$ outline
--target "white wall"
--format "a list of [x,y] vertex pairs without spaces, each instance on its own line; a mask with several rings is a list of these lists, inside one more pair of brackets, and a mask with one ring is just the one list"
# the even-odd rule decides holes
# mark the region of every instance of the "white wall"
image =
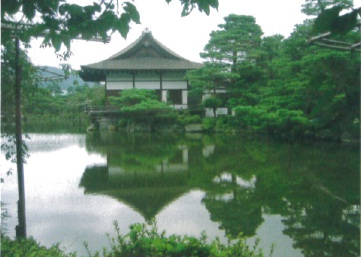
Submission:
[[153,90],[160,89],[160,82],[158,81],[135,81],[135,88],[140,89],[151,89]]
[[106,85],[107,90],[117,90],[132,89],[133,87],[133,83],[132,81],[128,82],[130,81],[125,81],[121,82],[117,81],[119,82],[107,82],[107,87]]
[[185,81],[162,81],[162,88],[165,89],[187,89],[187,82]]
[[[226,108],[220,107],[222,108],[217,108],[216,111],[216,116],[225,115],[229,114],[228,113],[228,109]],[[214,117],[213,109],[211,108],[205,108],[205,116],[208,117]]]
[[[133,75],[130,73],[111,73],[106,76],[107,86],[107,90],[120,90],[133,88]],[[140,72],[134,74],[134,84],[135,88],[144,89],[160,89],[160,74],[155,72]],[[184,80],[184,74],[172,72],[173,73],[168,73],[162,74],[162,88],[165,90],[180,89],[187,90],[187,81]]]

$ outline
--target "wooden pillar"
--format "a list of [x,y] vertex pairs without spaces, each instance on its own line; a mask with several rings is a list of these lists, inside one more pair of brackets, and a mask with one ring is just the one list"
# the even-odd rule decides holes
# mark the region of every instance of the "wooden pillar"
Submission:
[[160,72],[160,84],[161,100],[163,102],[167,102],[168,98],[167,100],[167,91],[165,90],[163,90],[163,75],[161,70]]
[[132,83],[134,89],[135,87],[135,73],[136,72],[132,71]]
[[107,82],[108,82],[107,79],[107,74],[105,71],[105,96],[106,100],[105,98],[105,104],[108,105],[109,105],[108,99],[108,95]]
[[160,89],[162,92],[163,88],[163,75],[161,70],[160,72]]

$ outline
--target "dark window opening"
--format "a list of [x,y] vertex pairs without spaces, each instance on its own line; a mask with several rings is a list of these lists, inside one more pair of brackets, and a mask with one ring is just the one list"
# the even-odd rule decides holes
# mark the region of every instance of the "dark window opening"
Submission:
[[158,101],[162,101],[162,94],[161,90],[154,90],[156,95],[157,95],[157,97]]
[[173,104],[182,104],[182,90],[169,90],[168,92],[168,96],[169,96],[167,100],[169,100],[167,101]]

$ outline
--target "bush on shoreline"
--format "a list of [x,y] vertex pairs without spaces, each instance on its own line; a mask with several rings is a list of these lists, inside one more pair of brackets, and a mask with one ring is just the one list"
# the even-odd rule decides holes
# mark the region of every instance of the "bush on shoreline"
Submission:
[[[230,240],[225,244],[221,243],[219,238],[209,243],[205,234],[198,238],[190,236],[181,236],[173,235],[167,236],[165,232],[158,232],[156,225],[135,224],[130,227],[130,232],[125,235],[120,235],[118,223],[114,222],[117,234],[115,238],[110,238],[111,245],[110,249],[103,249],[102,252],[91,253],[86,246],[90,257],[156,257],[160,256],[165,257],[234,257],[262,257],[264,256],[257,244],[253,247],[248,246],[244,237],[240,236],[234,240]],[[49,248],[42,246],[32,238],[20,240],[13,240],[6,236],[1,235],[1,257],[75,257],[76,253],[65,254],[59,247],[58,243]]]

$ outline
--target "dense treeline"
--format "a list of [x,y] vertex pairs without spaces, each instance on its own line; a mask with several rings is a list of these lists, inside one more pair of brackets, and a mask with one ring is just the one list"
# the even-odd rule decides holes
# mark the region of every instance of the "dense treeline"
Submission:
[[[309,20],[297,26],[288,39],[278,35],[261,38],[262,30],[251,16],[231,15],[225,18],[225,23],[220,25],[218,30],[211,33],[211,38],[201,55],[205,60],[205,66],[201,69],[190,73],[189,78],[193,87],[193,95],[200,94],[205,90],[211,92],[211,96],[202,102],[207,108],[227,107],[235,116],[223,118],[221,123],[254,131],[294,137],[306,137],[337,140],[344,138],[357,138],[359,134],[360,100],[360,90],[359,83],[360,69],[359,54],[351,51],[341,51],[307,44],[307,39],[313,35],[313,22]],[[359,32],[352,31],[343,35],[336,35],[337,39],[352,43],[356,43],[359,38]],[[219,94],[215,89],[226,88],[229,94]]]
[[[91,87],[86,84],[79,84],[75,79],[74,85],[69,87],[65,93],[60,88],[59,83],[70,75],[70,71],[65,71],[64,76],[55,80],[52,80],[43,76],[40,67],[35,67],[28,59],[25,52],[21,52],[22,78],[22,112],[23,116],[28,122],[53,121],[87,122],[87,117],[84,112],[84,108],[89,105],[104,105],[105,101],[105,94],[104,87],[97,85]],[[8,124],[8,121],[12,121],[14,114],[15,99],[14,88],[15,72],[13,67],[15,66],[14,59],[14,46],[12,42],[3,43],[7,45],[3,49],[2,53],[1,92],[1,111],[4,125]],[[48,83],[43,83],[45,79]],[[43,84],[47,84],[46,88]]]
[[[213,109],[214,114],[219,107],[226,107],[232,115],[210,119],[203,119],[203,127],[208,130],[245,130],[295,138],[312,138],[332,140],[351,139],[359,139],[360,111],[360,89],[359,84],[360,68],[359,53],[350,51],[343,51],[311,45],[307,42],[308,38],[319,33],[322,27],[318,21],[318,31],[315,31],[315,20],[308,20],[296,26],[293,32],[288,38],[278,35],[262,37],[263,33],[253,16],[236,15],[232,14],[225,18],[224,24],[220,24],[219,29],[210,33],[210,39],[200,56],[204,58],[204,67],[188,74],[192,87],[189,95],[191,103],[198,99],[199,106]],[[47,88],[41,87],[41,78],[38,71],[26,57],[26,53],[22,52],[23,115],[31,120],[37,117],[42,118],[63,120],[86,120],[83,110],[85,105],[105,105],[105,95],[104,88],[100,86],[75,85],[65,94],[61,92],[55,81]],[[13,83],[14,79],[14,46],[12,40],[2,40],[2,95],[1,103],[3,116],[12,117],[14,101]],[[349,30],[342,33],[336,33],[332,38],[355,44],[359,39],[359,31]],[[303,13],[318,15],[321,11],[311,0],[303,6]],[[210,97],[202,100],[202,95],[205,91],[211,92]],[[227,94],[218,94],[216,89],[227,89]],[[345,7],[353,6],[351,1],[342,1]],[[189,120],[199,120],[199,117],[190,117]]]

